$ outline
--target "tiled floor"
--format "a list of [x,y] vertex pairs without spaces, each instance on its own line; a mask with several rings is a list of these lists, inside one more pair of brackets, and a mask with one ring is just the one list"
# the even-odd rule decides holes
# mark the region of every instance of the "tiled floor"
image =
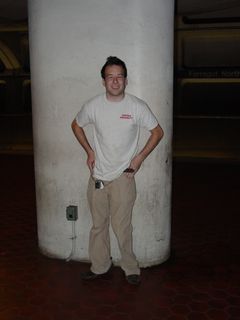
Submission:
[[137,288],[126,283],[120,268],[114,268],[108,278],[89,283],[82,283],[79,276],[80,272],[88,270],[88,264],[55,260],[44,257],[38,251],[37,242],[33,171],[33,160],[31,156],[0,155],[0,193],[1,197],[0,220],[0,320],[102,320],[136,320],[202,320],[207,319],[222,320],[233,320],[240,319],[240,254],[239,250],[240,214],[239,204],[240,190],[240,165],[234,164],[183,163],[179,162],[174,164],[173,177],[172,255],[168,262],[157,267],[144,269],[142,273],[142,284]]

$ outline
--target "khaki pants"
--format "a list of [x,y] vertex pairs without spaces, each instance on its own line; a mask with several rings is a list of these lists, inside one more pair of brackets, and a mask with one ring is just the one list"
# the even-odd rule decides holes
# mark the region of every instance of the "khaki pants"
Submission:
[[104,189],[95,189],[95,183],[94,178],[90,177],[89,182],[87,195],[92,216],[93,224],[90,232],[89,247],[89,254],[92,265],[90,270],[93,272],[99,274],[107,272],[111,265],[111,262],[109,228],[110,222],[117,239],[121,255],[121,259],[120,264],[126,275],[133,274],[141,274],[132,247],[132,211],[136,196],[136,187],[134,178],[127,178],[125,174],[122,174],[121,176],[113,181],[104,183]]

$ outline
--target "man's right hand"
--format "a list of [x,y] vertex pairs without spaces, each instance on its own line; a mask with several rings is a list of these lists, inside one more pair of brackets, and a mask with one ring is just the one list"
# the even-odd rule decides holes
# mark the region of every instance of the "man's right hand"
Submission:
[[95,165],[95,155],[94,151],[91,151],[88,153],[87,164],[91,174],[93,173],[93,169]]
[[89,143],[84,131],[82,127],[79,127],[75,119],[74,119],[72,123],[72,129],[77,139],[86,152],[87,154],[87,165],[91,173],[92,174],[94,166],[95,166],[95,154]]

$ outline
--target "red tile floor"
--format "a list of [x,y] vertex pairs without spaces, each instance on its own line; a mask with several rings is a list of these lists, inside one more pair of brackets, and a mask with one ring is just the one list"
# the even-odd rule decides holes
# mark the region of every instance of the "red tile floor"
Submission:
[[81,282],[79,274],[89,269],[88,263],[68,262],[47,258],[39,253],[37,243],[35,197],[34,193],[33,158],[29,156],[1,155],[0,160],[0,192],[1,196],[0,219],[0,320],[67,320],[130,320],[134,319],[155,320],[192,320],[215,319],[233,320],[240,319],[240,254],[239,249],[240,215],[239,205],[240,189],[240,164],[206,163],[174,163],[173,176],[172,254],[168,262],[155,267],[142,269],[142,284],[137,287],[127,284],[120,269],[114,268],[108,278],[88,283]]

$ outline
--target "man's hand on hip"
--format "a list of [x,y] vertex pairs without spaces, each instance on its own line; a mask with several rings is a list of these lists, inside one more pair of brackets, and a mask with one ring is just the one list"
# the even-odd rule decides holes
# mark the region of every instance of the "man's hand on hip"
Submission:
[[87,164],[91,174],[92,174],[94,166],[95,166],[95,155],[94,151],[92,151],[88,153]]
[[127,172],[126,174],[128,178],[132,178],[140,168],[142,163],[144,159],[143,158],[140,154],[139,154],[135,156],[132,160],[129,167],[130,168],[134,170],[133,172]]

